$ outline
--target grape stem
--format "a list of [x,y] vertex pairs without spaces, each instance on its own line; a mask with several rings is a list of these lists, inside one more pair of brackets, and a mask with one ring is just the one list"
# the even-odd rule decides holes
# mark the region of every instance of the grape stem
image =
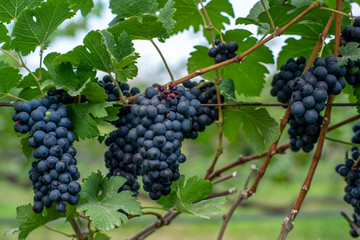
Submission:
[[45,228],[53,232],[55,232],[70,238],[73,238],[77,236],[69,234],[68,234],[58,230],[52,228],[46,225],[44,225]]
[[41,87],[40,79],[36,76],[35,75],[26,65],[22,58],[21,54],[18,51],[19,60],[20,58],[21,64],[20,63],[19,67],[24,67],[33,77],[36,81],[40,92],[41,92],[41,95],[44,96],[44,93]]
[[325,7],[319,7],[318,9],[320,10],[331,11],[331,12],[339,14],[347,17],[353,19],[360,19],[360,17],[356,17],[352,15],[347,14],[341,11]]
[[359,165],[360,161],[360,157],[359,156],[357,160],[351,168],[351,170],[355,171],[356,170],[358,165]]
[[360,234],[360,228],[348,217],[346,213],[341,211],[340,213],[348,223],[356,232],[359,236]]
[[[278,240],[284,240],[289,233],[292,229],[294,224],[295,219],[310,188],[312,181],[314,175],[321,156],[325,138],[328,128],[330,121],[332,105],[326,107],[321,129],[318,142],[316,148],[310,167],[299,194],[289,214],[285,219],[282,226],[282,229],[278,238]],[[336,13],[335,16],[336,18],[335,23],[335,37],[334,52],[334,56],[339,56],[338,52],[340,45],[341,19],[341,14]],[[341,11],[342,7],[342,0],[336,0],[336,9]],[[329,95],[328,99],[328,103],[333,103],[333,95]]]
[[78,240],[87,240],[87,238],[86,234],[82,232],[80,228],[75,219],[76,218],[71,218],[69,221],[71,225],[75,232],[76,236]]
[[264,1],[262,0],[261,1],[262,5],[268,17],[270,22],[271,28],[274,32],[276,32],[276,28],[272,18],[266,6],[265,5]]

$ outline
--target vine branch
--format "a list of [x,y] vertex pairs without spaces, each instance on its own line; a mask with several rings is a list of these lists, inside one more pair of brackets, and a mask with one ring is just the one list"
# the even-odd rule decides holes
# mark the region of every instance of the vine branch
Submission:
[[82,232],[80,228],[75,219],[76,218],[71,218],[69,221],[71,225],[75,232],[76,236],[78,240],[87,240],[87,238],[86,234]]
[[76,236],[69,234],[65,233],[61,231],[54,229],[50,227],[45,224],[44,227],[49,230],[53,232],[55,232],[70,238],[74,238]]

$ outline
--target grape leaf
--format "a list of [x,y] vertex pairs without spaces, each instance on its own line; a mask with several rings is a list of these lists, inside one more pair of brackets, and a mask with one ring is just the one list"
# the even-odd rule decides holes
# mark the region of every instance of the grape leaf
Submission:
[[72,96],[76,96],[80,94],[85,87],[91,80],[95,78],[96,73],[88,63],[83,61],[79,63],[79,64],[75,73],[73,67],[70,62],[59,62],[61,63],[56,62],[56,58],[61,54],[53,52],[47,55],[45,59],[44,58],[44,63],[47,68],[49,73],[49,78],[42,85],[43,88],[49,85],[54,85],[59,88],[64,88],[67,90],[68,94]]
[[350,42],[345,46],[341,46],[339,49],[339,54],[342,56],[337,58],[337,61],[340,66],[345,66],[347,63],[349,59],[356,62],[359,58],[360,60],[360,50],[358,47],[360,44],[356,42]]
[[118,18],[126,18],[130,17],[135,16],[139,17],[140,22],[143,14],[149,13],[151,14],[155,14],[158,4],[156,0],[110,0],[110,10],[111,8],[113,14],[117,15]]
[[98,131],[99,129],[99,134],[100,136],[104,136],[111,133],[112,132],[118,129],[112,124],[110,122],[104,121],[103,120],[98,118],[94,118],[95,121],[97,125]]
[[170,35],[177,21],[173,20],[173,16],[176,10],[177,9],[173,8],[174,4],[174,1],[173,0],[169,0],[161,10],[158,17],[159,19],[163,24],[166,30],[168,35]]
[[110,230],[115,228],[115,226],[120,226],[122,222],[126,223],[128,219],[126,215],[118,210],[122,210],[128,214],[138,215],[142,215],[140,203],[136,201],[136,199],[131,191],[124,191],[118,192],[119,188],[127,181],[125,178],[118,176],[113,176],[109,179],[102,176],[100,172],[95,173],[93,172],[83,181],[81,195],[85,202],[80,204],[78,207],[78,211],[84,211],[86,215],[91,219],[96,229],[101,230]]
[[106,108],[112,107],[113,103],[107,102],[101,103],[94,103],[76,104],[72,104],[68,106],[68,113],[71,119],[74,123],[74,128],[73,132],[75,135],[77,140],[81,139],[92,138],[96,137],[101,134],[101,133],[98,127],[98,123],[101,123],[99,119],[96,122],[94,118],[104,118],[108,117],[108,113]]
[[112,27],[107,30],[116,36],[118,36],[124,31],[133,39],[150,40],[154,38],[166,38],[167,31],[164,27],[162,22],[160,21],[158,17],[150,14],[144,14],[141,22],[138,16],[131,17],[125,20],[126,21],[121,21]]
[[19,70],[9,66],[5,66],[5,67],[0,68],[0,98],[6,96],[9,92],[12,89],[16,87],[22,76],[19,74]]
[[105,93],[105,89],[101,87],[96,83],[95,82],[91,82],[87,84],[85,88],[81,93],[81,94],[86,96],[86,97],[89,101],[94,103],[97,102],[105,102],[108,97],[109,96]]
[[45,47],[48,40],[50,36],[57,28],[61,23],[67,19],[71,18],[75,13],[71,11],[67,0],[48,0],[47,2],[43,2],[40,6],[33,9],[26,9],[19,17],[14,27],[13,34],[12,34],[14,38],[11,43],[11,47],[16,50],[21,52],[24,56],[35,50],[37,46]]
[[233,112],[226,112],[224,116],[224,135],[232,142],[239,141],[239,132],[242,131],[244,132],[247,138],[258,152],[262,151],[270,144],[276,141],[279,135],[279,124],[270,116],[268,112],[265,108],[249,107],[242,107],[237,109]]
[[40,4],[43,0],[0,0],[0,21],[9,23],[12,20],[17,18],[21,13],[24,9],[34,7]]
[[93,239],[94,240],[110,240],[111,238],[105,234],[101,232],[97,232],[99,233],[96,233]]
[[131,41],[125,31],[117,35],[119,37],[116,43],[114,36],[105,30],[101,31],[90,31],[84,39],[84,45],[75,47],[73,50],[65,54],[58,56],[55,61],[58,62],[70,62],[74,65],[78,65],[82,62],[87,62],[94,68],[109,73],[114,71],[118,72],[119,77],[123,82],[134,77],[137,75],[136,59],[140,56],[136,53],[132,53],[134,52]]
[[225,79],[227,80],[222,81],[220,85],[219,86],[221,93],[228,99],[236,100],[235,88],[233,80],[229,79]]
[[30,101],[35,98],[41,98],[42,96],[42,94],[39,88],[32,88],[26,87],[28,88],[23,88],[18,95],[18,97],[24,99],[28,101]]
[[[214,64],[214,60],[212,58],[208,57],[208,52],[209,48],[202,46],[195,46],[193,47],[197,50],[195,51],[190,53],[190,58],[188,59],[187,68],[188,72],[191,73],[197,70],[210,66]],[[202,78],[209,80],[214,80],[215,78],[215,73],[213,70],[202,75]]]
[[115,37],[110,33],[104,30],[99,33],[101,33],[104,40],[104,43],[108,51],[111,55],[111,57],[115,59],[117,61],[113,64],[116,65],[116,63],[121,61],[122,59],[131,54],[134,52],[133,44],[131,40],[126,32],[122,32],[119,37],[117,42],[115,41]]
[[2,23],[0,23],[0,43],[5,43],[2,46],[2,48],[7,48],[7,46],[9,43],[11,39],[9,35],[6,34],[8,34],[8,30],[4,24]]
[[94,3],[93,0],[70,0],[71,6],[74,11],[76,11],[80,10],[83,17],[84,17],[90,13],[92,8],[94,7]]
[[[265,64],[274,62],[272,53],[269,48],[265,46],[261,46],[253,52],[246,57],[243,62],[239,64],[235,63],[229,65],[224,67],[224,78],[227,79],[228,78],[234,80],[235,89],[238,94],[242,94],[246,96],[259,96],[264,85],[265,81],[265,74],[269,73],[268,69],[260,63],[265,63]],[[243,52],[251,47],[256,44],[257,40],[256,38],[252,37],[250,31],[238,29],[234,30],[227,31],[223,37],[226,42],[235,41],[239,47],[238,52]]]
[[[200,25],[204,24],[198,10],[198,6],[199,2],[196,0],[176,0],[174,6],[176,10],[173,18],[176,22],[173,32],[173,34],[184,31],[192,26],[195,32],[200,31]],[[225,29],[224,24],[230,24],[230,19],[222,14],[224,13],[232,17],[234,17],[233,9],[231,3],[227,0],[213,0],[205,5],[206,10],[211,19],[212,23],[216,29],[220,31]],[[208,35],[208,33],[205,34]]]
[[[29,74],[24,77],[23,78],[18,84],[17,87],[18,88],[22,89],[20,88],[34,87],[38,87],[37,81],[36,80],[33,76],[33,75],[29,73]],[[40,82],[41,83],[45,80],[50,78],[48,71],[43,68],[42,67],[41,75],[42,73],[42,78]],[[36,76],[39,76],[39,69],[35,69],[37,70],[34,72],[32,73]]]
[[51,208],[47,209],[47,213],[46,215],[38,214],[33,211],[32,207],[29,203],[28,205],[19,206],[16,210],[17,214],[17,220],[19,224],[19,228],[20,232],[18,238],[19,239],[26,239],[26,238],[31,232],[37,228],[46,224],[49,222],[59,218],[65,217],[65,213],[61,213],[57,211],[56,210],[54,203]]
[[179,180],[173,183],[171,187],[172,190],[170,194],[166,196],[163,196],[156,202],[166,208],[170,208],[175,206],[177,211],[190,214],[204,218],[209,218],[209,215],[216,214],[221,210],[216,207],[226,202],[225,198],[223,197],[204,200],[209,194],[212,189],[212,185],[210,181],[194,176],[188,179],[185,184],[185,178],[183,174]]

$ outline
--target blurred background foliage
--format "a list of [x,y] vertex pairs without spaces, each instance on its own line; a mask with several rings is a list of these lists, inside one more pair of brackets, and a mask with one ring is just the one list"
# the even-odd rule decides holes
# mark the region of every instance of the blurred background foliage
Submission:
[[[298,195],[312,158],[313,150],[310,154],[286,152],[286,154],[275,155],[272,160],[255,196],[248,201],[243,201],[243,206],[236,211],[225,234],[225,239],[252,239],[276,239],[281,228],[281,224]],[[342,200],[344,184],[343,180],[335,173],[334,168],[336,164],[342,162],[344,158],[344,152],[349,146],[326,140],[324,147],[323,154],[310,190],[304,203],[294,228],[287,239],[351,239],[347,232],[349,228],[339,212],[344,211],[350,214],[352,210],[350,206]],[[17,227],[16,216],[16,207],[31,202],[33,194],[27,172],[30,167],[31,163],[27,161],[21,151],[20,139],[15,135],[11,118],[13,108],[1,107],[0,113],[0,239],[17,239],[17,234],[3,236],[6,230]],[[163,228],[148,238],[152,240],[173,239],[215,239],[222,222],[222,214],[215,216],[209,221],[183,214],[169,226]],[[214,123],[194,141],[190,140],[184,141],[182,150],[187,157],[187,162],[181,165],[181,172],[188,176],[196,175],[203,176],[215,155],[218,139],[218,128]],[[52,50],[61,51],[55,47],[66,39],[66,43],[83,41],[79,35],[85,34],[94,27],[93,22],[109,19],[106,1],[99,0],[90,14],[84,18],[77,16],[60,28],[53,37],[55,41]],[[107,146],[95,140],[86,140],[76,144],[78,165],[82,178],[98,168],[106,174],[103,156]],[[244,135],[239,143],[231,143],[224,139],[224,152],[219,159],[217,168],[236,160],[240,156],[256,153]],[[235,187],[240,191],[252,163],[260,168],[263,158],[237,167],[228,172],[237,171],[236,177],[216,185],[214,191],[221,191]],[[139,219],[132,219],[128,224],[108,234],[115,239],[125,239],[131,236],[154,220],[152,216],[145,216]],[[166,75],[163,66],[159,64],[159,70],[155,68],[151,76],[141,81],[131,81],[131,85],[135,84],[142,89],[154,82],[162,83],[161,76]],[[357,114],[354,107],[333,107],[331,125]],[[276,101],[269,93],[272,76],[270,74],[260,97],[239,99],[245,101],[254,101],[267,103]],[[65,239],[62,235],[40,228],[31,233],[28,239]],[[349,142],[352,135],[351,124],[328,133],[329,137]],[[178,59],[177,64],[172,64],[173,72],[179,76],[185,72],[186,59]],[[68,233],[72,233],[70,226],[61,219],[48,225]],[[278,122],[286,109],[279,107],[269,107],[269,112]],[[143,206],[156,206],[156,203],[149,200],[144,191],[140,191],[139,199]],[[237,194],[228,197],[228,203],[222,207],[223,213],[227,211]],[[336,96],[335,102],[347,102],[347,95]],[[280,47],[281,41],[268,44],[271,49]],[[281,139],[280,144],[289,142],[286,131]],[[189,36],[195,37],[199,36],[189,31]],[[257,1],[248,1],[250,7]],[[31,56],[25,59],[31,64]],[[205,40],[195,40],[199,42],[205,43]],[[0,60],[6,58],[0,54]],[[268,68],[275,69],[274,65]]]

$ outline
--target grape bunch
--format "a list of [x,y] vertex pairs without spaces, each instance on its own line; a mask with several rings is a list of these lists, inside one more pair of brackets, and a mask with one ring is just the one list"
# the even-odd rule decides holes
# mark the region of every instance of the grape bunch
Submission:
[[45,97],[41,99],[34,99],[30,102],[17,102],[15,105],[15,112],[13,116],[15,131],[25,134],[29,132],[30,137],[28,143],[33,150],[32,155],[39,160],[32,162],[32,167],[29,172],[29,177],[32,182],[35,195],[33,208],[34,212],[38,213],[42,212],[44,206],[48,208],[55,202],[57,211],[62,212],[66,211],[66,202],[72,205],[76,205],[79,201],[80,184],[76,180],[80,179],[80,174],[76,166],[77,162],[75,158],[76,150],[72,145],[75,140],[74,134],[70,131],[73,126],[73,124],[67,115],[67,110],[66,106],[62,104],[52,103],[49,97]]
[[[291,123],[288,132],[290,136],[290,146],[293,151],[298,151],[301,147],[306,153],[312,150],[313,146],[317,141],[321,125],[322,118],[320,113],[324,109],[327,98],[330,94],[339,95],[346,84],[344,79],[342,78],[345,74],[346,70],[344,67],[340,67],[337,63],[336,57],[329,55],[324,59],[320,57],[316,58],[313,63],[314,67],[310,67],[308,71],[304,73],[302,77],[297,77],[293,80],[290,80],[287,84],[292,92],[293,99],[290,102],[290,109],[293,116],[290,120],[294,120],[292,125]],[[303,126],[303,130],[298,126]]]
[[198,100],[194,99],[191,94],[182,87],[170,83],[168,89],[160,85],[157,87],[159,92],[153,87],[148,87],[143,94],[138,95],[135,100],[135,104],[131,108],[131,112],[137,118],[133,119],[135,127],[130,130],[128,136],[132,142],[138,144],[138,152],[133,156],[133,161],[141,170],[142,180],[144,184],[144,190],[148,192],[151,199],[155,200],[159,199],[162,195],[167,195],[172,191],[170,187],[173,181],[178,180],[180,176],[179,169],[179,164],[185,162],[186,158],[181,152],[181,143],[183,139],[183,133],[191,130],[192,126],[192,122],[191,118],[195,116],[201,105]]
[[210,48],[208,52],[209,57],[214,58],[215,58],[215,62],[218,63],[223,62],[229,59],[236,57],[236,53],[235,53],[238,49],[238,44],[235,42],[230,42],[227,44],[223,42],[222,43],[220,39],[216,39],[215,42],[215,47]]
[[[353,25],[349,25],[344,27],[341,33],[341,38],[340,42],[341,46],[345,46],[347,43],[352,42],[356,42],[360,43],[360,19],[355,19]],[[350,85],[356,85],[360,83],[360,59],[356,61],[351,60],[349,59],[347,64],[346,67],[347,72],[345,76],[345,78]]]
[[[109,170],[108,177],[115,176],[121,176],[127,179],[126,183],[118,191],[127,190],[131,190],[135,196],[138,195],[138,191],[140,187],[140,185],[137,180],[137,176],[140,175],[141,169],[135,165],[133,161],[133,157],[138,151],[138,143],[130,141],[128,136],[130,129],[134,128],[138,125],[134,122],[135,116],[131,112],[129,107],[123,107],[118,115],[119,119],[111,123],[118,129],[112,132],[111,132],[108,138],[106,138],[105,143],[109,148],[104,154],[105,158],[105,165]],[[129,91],[136,94],[137,91],[140,92],[138,88],[133,88]],[[128,89],[130,88],[126,83]]]
[[[201,106],[199,110],[196,115],[192,117],[192,127],[191,131],[184,133],[184,138],[196,139],[198,136],[198,132],[203,132],[207,126],[211,125],[215,121],[218,119],[218,112],[217,108],[213,107],[207,107]],[[212,83],[204,82],[206,81],[202,80],[198,83],[193,81],[188,81],[183,83],[183,85],[192,95],[193,99],[197,99],[201,104],[214,104],[218,103],[217,98],[217,93],[215,85]],[[221,94],[221,103],[224,103],[224,98]]]
[[[102,80],[98,81],[98,85],[103,88],[104,88],[106,93],[108,97],[107,101],[116,101],[120,99],[120,93],[118,89],[115,85],[112,79],[109,75],[105,75]],[[119,86],[122,93],[124,97],[128,97],[133,96],[140,93],[140,90],[136,87],[131,88],[131,91],[129,85],[126,83],[120,83]]]
[[[344,162],[346,163],[341,163],[336,165],[335,169],[338,174],[346,179],[347,184],[344,189],[345,191],[344,200],[353,207],[354,211],[353,216],[353,222],[360,228],[360,223],[359,219],[356,215],[360,215],[360,165],[354,166],[355,162],[359,159],[359,149],[354,146],[351,147],[352,155],[350,159],[347,155]],[[353,143],[358,144],[360,143],[360,122],[353,126],[354,135],[351,140]],[[352,228],[350,230],[350,235],[353,237],[359,237],[355,230]]]
[[296,60],[292,58],[287,59],[286,64],[285,64],[280,67],[280,72],[274,75],[273,80],[271,84],[272,88],[270,92],[271,96],[277,97],[278,101],[282,103],[289,103],[291,98],[292,92],[289,87],[287,83],[297,77],[300,77],[306,65],[306,59],[303,57],[298,57]]

